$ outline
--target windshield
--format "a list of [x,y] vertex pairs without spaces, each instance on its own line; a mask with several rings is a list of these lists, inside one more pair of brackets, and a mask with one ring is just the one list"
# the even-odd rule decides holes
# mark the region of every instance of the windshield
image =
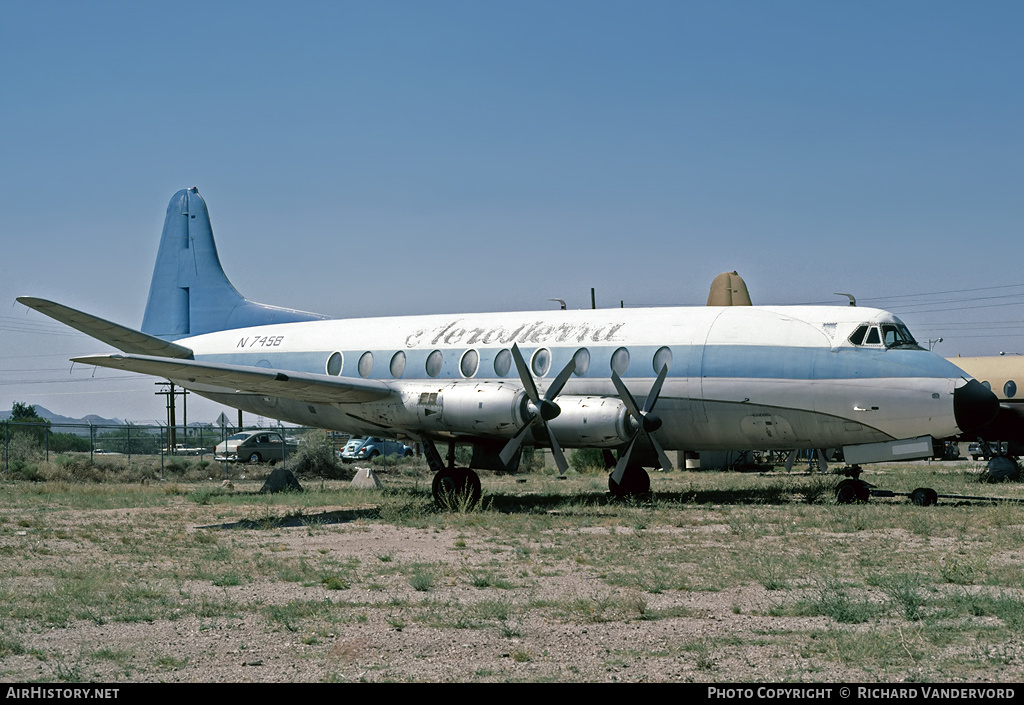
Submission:
[[883,345],[886,349],[898,348],[921,349],[904,323],[898,321],[891,323],[869,324],[862,324],[849,337],[849,341],[856,346],[864,346],[879,347]]
[[904,347],[920,348],[919,347],[908,329],[903,323],[897,324],[882,324],[881,327],[884,344],[887,348]]

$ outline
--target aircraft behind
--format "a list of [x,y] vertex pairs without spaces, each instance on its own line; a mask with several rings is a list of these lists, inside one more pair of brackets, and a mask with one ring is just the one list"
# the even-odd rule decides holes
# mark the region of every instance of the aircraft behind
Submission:
[[[666,451],[843,447],[849,463],[931,456],[933,440],[973,432],[998,414],[996,396],[951,363],[919,346],[899,318],[880,309],[844,306],[729,306],[562,310],[341,319],[251,302],[234,289],[221,267],[205,202],[193,187],[174,194],[168,209],[142,326],[137,330],[43,298],[19,297],[20,302],[118,349],[121,353],[75,358],[78,362],[162,377],[219,403],[271,418],[366,436],[383,436],[421,443],[434,474],[433,493],[442,503],[459,494],[480,497],[480,480],[474,469],[515,470],[524,446],[548,447],[561,471],[567,468],[563,448],[602,448],[617,454],[608,487],[617,494],[645,492],[651,483],[645,467],[672,467]],[[473,444],[470,468],[455,467],[454,443]],[[436,444],[449,444],[445,460]]]

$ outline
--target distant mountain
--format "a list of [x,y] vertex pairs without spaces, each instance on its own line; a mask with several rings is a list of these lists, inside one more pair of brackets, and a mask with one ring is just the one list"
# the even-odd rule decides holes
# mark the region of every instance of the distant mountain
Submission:
[[[71,424],[88,426],[89,424],[102,426],[111,425],[124,425],[124,421],[116,418],[112,419],[108,419],[92,414],[77,419],[64,416],[55,413],[37,404],[35,406],[36,414],[42,418],[49,420],[53,424],[58,425]],[[0,420],[5,420],[10,418],[13,410],[8,410],[0,412]],[[54,432],[74,432],[70,429],[64,429],[54,428]]]

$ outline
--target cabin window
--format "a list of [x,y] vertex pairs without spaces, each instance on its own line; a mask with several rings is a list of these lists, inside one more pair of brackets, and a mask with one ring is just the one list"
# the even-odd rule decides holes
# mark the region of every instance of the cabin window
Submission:
[[653,358],[653,367],[656,374],[660,375],[663,369],[667,367],[671,369],[672,361],[672,351],[667,347],[661,347],[655,354]]
[[438,376],[441,372],[443,361],[443,354],[438,350],[434,350],[428,355],[426,362],[426,373],[433,378]]
[[343,356],[341,352],[333,352],[329,357],[326,364],[326,371],[328,375],[337,376],[341,374],[343,363]]
[[366,378],[371,374],[373,366],[373,356],[371,352],[367,351],[362,354],[357,365],[358,372],[361,377]]
[[550,369],[551,361],[551,354],[549,350],[545,348],[539,348],[534,354],[531,363],[531,368],[534,374],[539,377],[545,376]]
[[574,374],[578,376],[584,376],[589,369],[590,361],[590,352],[585,348],[581,348],[574,354],[573,359],[575,362],[575,367]]
[[509,373],[512,363],[512,355],[508,349],[502,349],[495,356],[493,365],[495,373],[498,377],[504,377]]
[[1016,393],[1016,383],[1012,380],[1010,380],[1005,383],[1003,389],[1005,398],[1014,398]]
[[477,351],[471,349],[464,353],[460,361],[460,370],[463,376],[469,378],[475,376],[479,365],[479,355]]
[[625,348],[619,348],[612,354],[611,361],[611,369],[618,374],[621,375],[625,374],[629,366],[630,358],[628,350]]
[[990,391],[991,391],[991,386],[990,382],[986,381],[982,381],[981,383],[984,388]]
[[403,351],[398,351],[393,356],[390,363],[390,370],[392,377],[399,378],[403,376],[407,360],[406,355]]

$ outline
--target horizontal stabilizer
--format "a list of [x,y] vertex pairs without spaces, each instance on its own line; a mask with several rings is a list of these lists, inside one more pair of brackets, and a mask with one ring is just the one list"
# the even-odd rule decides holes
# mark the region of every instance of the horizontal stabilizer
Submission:
[[350,378],[270,369],[261,367],[199,362],[192,360],[176,360],[138,355],[111,355],[71,358],[75,362],[152,375],[172,380],[187,388],[196,384],[218,387],[241,393],[283,397],[309,403],[355,403],[379,400],[391,395],[391,388],[382,381]]
[[118,349],[126,353],[185,359],[193,358],[193,352],[190,348],[170,342],[51,301],[34,297],[23,296],[16,299],[22,304]]

